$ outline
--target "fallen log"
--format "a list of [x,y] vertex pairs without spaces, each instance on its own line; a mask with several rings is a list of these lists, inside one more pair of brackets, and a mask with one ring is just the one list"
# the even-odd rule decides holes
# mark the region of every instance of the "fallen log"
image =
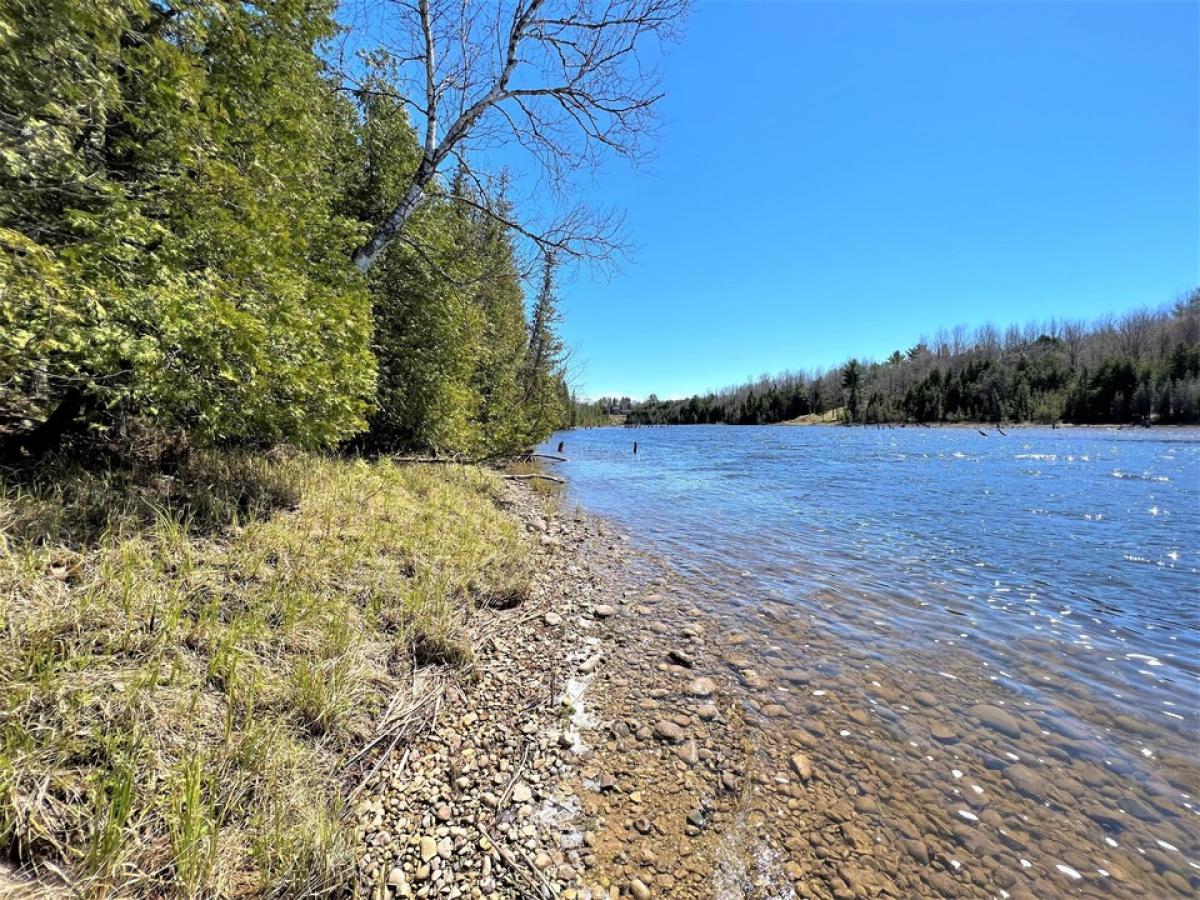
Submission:
[[535,473],[529,474],[505,474],[502,477],[508,480],[518,480],[522,481],[536,479],[544,480],[559,484],[566,484],[565,479],[553,476]]

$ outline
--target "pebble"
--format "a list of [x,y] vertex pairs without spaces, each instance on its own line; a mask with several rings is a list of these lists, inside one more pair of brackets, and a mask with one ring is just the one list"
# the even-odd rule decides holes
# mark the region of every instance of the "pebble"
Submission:
[[1019,764],[1007,766],[1003,771],[1004,778],[1011,783],[1018,792],[1031,799],[1040,800],[1049,792],[1049,783],[1042,777],[1026,766]]
[[677,757],[690,766],[695,766],[699,761],[699,752],[695,739],[690,738],[682,744],[673,749]]
[[[679,623],[707,615],[675,601],[687,589],[667,578],[651,596],[634,581],[619,602],[603,566],[617,565],[603,552],[575,558],[572,553],[542,555],[529,634],[482,652],[481,679],[492,696],[462,685],[448,688],[448,710],[428,741],[419,740],[406,771],[393,765],[355,806],[361,833],[358,892],[375,900],[411,896],[491,900],[512,895],[511,871],[534,865],[553,894],[569,899],[705,895],[721,840],[745,818],[757,846],[776,853],[771,891],[812,898],[1056,896],[1066,891],[1115,899],[1183,895],[1196,877],[1183,868],[1192,840],[1174,824],[1182,787],[1168,778],[1147,791],[1124,759],[1102,759],[1086,739],[1119,725],[1111,716],[1074,729],[1054,719],[1047,703],[1017,696],[1006,704],[970,703],[971,679],[929,679],[888,671],[875,651],[818,639],[819,620],[763,598],[764,631],[743,634]],[[573,665],[594,673],[582,704],[572,693],[567,704],[604,726],[563,722],[557,696]],[[567,517],[531,531],[530,543],[549,530],[569,547],[587,547],[601,529],[589,519]],[[721,678],[722,708],[711,702],[718,681],[697,674],[708,640],[718,644],[734,678]],[[646,617],[617,617],[621,604],[640,602]],[[790,640],[802,631],[813,648],[797,658]],[[572,798],[573,771],[588,788]],[[614,620],[601,630],[586,623],[589,617]],[[496,809],[506,789],[512,805]],[[566,629],[553,635],[538,626]]]
[[931,726],[930,731],[931,736],[940,743],[947,744],[956,742],[958,738],[954,731],[940,723],[936,723]]
[[813,775],[813,770],[811,762],[805,754],[797,752],[792,755],[790,759],[791,768],[800,779],[804,781],[809,781]]
[[667,654],[668,658],[673,662],[686,668],[693,668],[695,664],[693,657],[683,651],[676,648],[671,648]]
[[654,725],[654,735],[661,739],[676,743],[683,741],[685,734],[683,730],[680,726],[669,720],[661,720]]
[[980,720],[981,723],[1012,738],[1020,738],[1022,734],[1021,727],[1015,718],[1008,712],[998,707],[986,704],[981,704],[969,708],[969,714]]
[[437,855],[438,850],[437,843],[433,837],[425,836],[420,839],[420,854],[422,861],[429,862],[433,857]]

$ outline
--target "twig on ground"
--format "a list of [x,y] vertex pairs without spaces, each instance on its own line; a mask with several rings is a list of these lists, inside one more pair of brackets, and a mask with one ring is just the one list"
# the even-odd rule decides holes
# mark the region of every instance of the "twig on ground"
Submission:
[[524,746],[521,760],[515,769],[514,773],[500,799],[497,805],[498,809],[505,806],[513,790],[516,783],[520,778],[522,772],[528,759],[530,748],[530,742],[526,739]]
[[528,867],[528,872],[516,865],[511,851],[507,854],[501,850],[501,845],[481,822],[479,828],[496,850],[498,858],[505,863],[515,875],[522,877],[534,887],[537,893],[544,897],[553,897],[555,893],[552,886],[524,851],[519,844],[513,844]]

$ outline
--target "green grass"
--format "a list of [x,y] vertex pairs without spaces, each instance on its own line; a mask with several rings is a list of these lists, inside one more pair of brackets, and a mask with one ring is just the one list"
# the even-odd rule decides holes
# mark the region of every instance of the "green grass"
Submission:
[[353,864],[353,831],[343,803],[352,781],[342,764],[371,737],[377,718],[397,695],[410,690],[413,665],[469,667],[473,656],[464,628],[494,601],[525,595],[529,574],[523,532],[495,505],[495,477],[474,469],[337,460],[305,455],[274,457],[198,453],[172,476],[132,471],[89,474],[62,464],[0,483],[0,855],[31,866],[57,865],[89,896],[290,896],[345,887]]

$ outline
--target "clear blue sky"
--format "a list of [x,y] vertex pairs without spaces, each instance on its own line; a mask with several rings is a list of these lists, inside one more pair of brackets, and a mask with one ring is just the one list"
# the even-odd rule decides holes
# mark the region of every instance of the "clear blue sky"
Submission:
[[880,358],[943,326],[1096,315],[1165,302],[1200,283],[1200,5],[1194,2],[770,2],[702,2],[683,41],[666,59],[666,122],[656,159],[645,173],[614,164],[597,179],[596,200],[624,207],[638,257],[610,279],[582,272],[564,287],[565,337],[576,349],[577,387],[582,395],[678,396],[723,386],[766,372],[836,364],[851,356]]

